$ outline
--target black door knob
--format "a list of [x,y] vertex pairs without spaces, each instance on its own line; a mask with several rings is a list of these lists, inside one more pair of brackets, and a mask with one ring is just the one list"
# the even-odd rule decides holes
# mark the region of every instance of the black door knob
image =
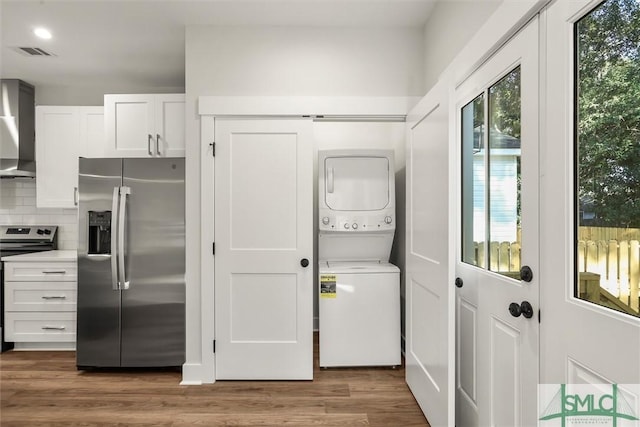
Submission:
[[459,277],[455,279],[455,286],[459,288],[463,287],[463,280]]
[[528,319],[533,317],[533,308],[529,302],[527,301],[523,301],[520,305],[522,313],[523,316]]
[[514,302],[509,305],[509,310],[510,314],[514,317],[518,317],[522,315],[526,318],[533,318],[533,308],[531,304],[527,301],[522,301],[522,303],[520,304]]
[[306,268],[309,264],[309,260],[305,258],[303,258],[300,262],[301,266]]
[[530,267],[528,266],[523,266],[520,270],[520,274],[521,280],[527,282],[531,282],[533,278],[533,273]]
[[510,314],[514,317],[518,317],[522,314],[520,305],[514,302],[509,305],[509,310]]

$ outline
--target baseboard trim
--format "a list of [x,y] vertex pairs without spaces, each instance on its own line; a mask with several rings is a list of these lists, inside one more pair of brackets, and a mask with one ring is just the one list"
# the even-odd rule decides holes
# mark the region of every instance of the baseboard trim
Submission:
[[182,380],[179,385],[202,385],[203,383],[201,375],[202,369],[202,364],[194,364],[186,363],[182,365]]

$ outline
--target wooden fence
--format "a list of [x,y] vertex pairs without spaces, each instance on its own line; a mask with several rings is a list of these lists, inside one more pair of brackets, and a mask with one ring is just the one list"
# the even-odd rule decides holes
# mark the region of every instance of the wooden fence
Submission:
[[[637,316],[640,312],[640,245],[639,240],[580,240],[578,244],[577,259],[581,297]],[[491,242],[489,246],[489,256],[490,270],[514,277],[521,267],[521,245],[516,242]],[[484,265],[487,253],[484,243],[475,243],[476,265]]]
[[614,240],[620,241],[629,240],[640,240],[640,229],[636,228],[622,228],[600,227],[593,227],[579,226],[578,235],[579,240],[605,241]]
[[638,240],[611,240],[607,241],[579,240],[578,245],[577,260],[579,272],[593,273],[599,275],[599,286],[622,303],[634,310],[636,315],[639,311],[640,265],[640,245]]

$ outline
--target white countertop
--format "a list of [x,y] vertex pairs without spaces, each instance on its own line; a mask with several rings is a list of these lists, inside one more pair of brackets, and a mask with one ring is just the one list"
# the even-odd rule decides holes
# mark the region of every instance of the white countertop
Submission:
[[77,251],[73,250],[54,250],[52,251],[48,251],[2,257],[0,261],[7,262],[40,262],[63,261],[76,261],[77,257]]

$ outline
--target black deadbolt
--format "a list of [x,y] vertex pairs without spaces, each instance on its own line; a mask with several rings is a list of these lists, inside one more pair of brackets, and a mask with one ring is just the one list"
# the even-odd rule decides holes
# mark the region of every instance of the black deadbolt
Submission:
[[533,273],[530,267],[528,266],[523,266],[520,270],[520,272],[521,280],[527,282],[531,282],[533,278]]
[[455,279],[455,286],[459,288],[463,287],[463,280],[459,277]]
[[309,264],[309,260],[305,258],[303,258],[300,262],[301,266],[303,267],[307,267]]

